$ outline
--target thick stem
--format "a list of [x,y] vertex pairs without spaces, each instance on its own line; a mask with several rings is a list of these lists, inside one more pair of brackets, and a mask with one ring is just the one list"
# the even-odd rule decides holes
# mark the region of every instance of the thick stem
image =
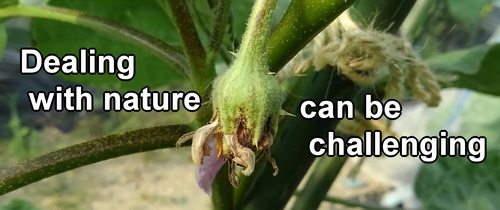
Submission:
[[167,0],[175,24],[178,32],[181,36],[183,46],[191,71],[191,82],[194,89],[196,91],[203,97],[207,95],[207,88],[212,80],[215,76],[215,68],[205,68],[206,54],[205,50],[201,42],[192,17],[191,16],[186,0]]
[[186,59],[182,52],[167,44],[162,41],[135,29],[109,20],[90,15],[77,11],[64,9],[53,7],[34,7],[18,4],[20,5],[6,7],[0,9],[0,18],[3,18],[17,16],[23,16],[50,19],[82,26],[90,28],[100,32],[103,32],[124,40],[137,46],[149,52],[182,73],[187,76],[189,75]]
[[357,0],[331,0],[327,1],[323,0],[293,0],[290,4],[282,19],[272,34],[269,41],[269,66],[271,72],[279,72],[283,66],[284,66],[317,35]]
[[234,188],[233,187],[228,180],[229,179],[227,171],[228,171],[228,163],[226,163],[220,170],[218,174],[216,176],[212,185],[212,199],[213,209],[216,210],[229,210],[233,209],[233,192]]

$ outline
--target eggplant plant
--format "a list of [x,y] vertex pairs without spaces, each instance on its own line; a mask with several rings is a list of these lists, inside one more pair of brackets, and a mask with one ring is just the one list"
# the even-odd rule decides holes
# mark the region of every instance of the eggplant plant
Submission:
[[[382,207],[328,197],[327,193],[346,161],[346,156],[323,157],[317,158],[310,153],[309,140],[319,137],[326,140],[328,131],[337,129],[345,137],[355,134],[342,130],[343,119],[302,118],[299,105],[306,99],[318,104],[325,99],[351,101],[363,112],[365,94],[371,94],[379,100],[403,99],[404,92],[432,107],[439,106],[441,89],[451,87],[466,88],[493,95],[499,95],[497,58],[500,53],[498,44],[486,44],[458,51],[439,53],[423,60],[412,47],[412,41],[405,38],[400,32],[411,33],[408,37],[416,37],[426,19],[426,9],[435,1],[428,1],[415,10],[415,0],[287,0],[167,0],[125,1],[13,0],[1,0],[0,5],[0,21],[21,16],[32,17],[31,29],[33,44],[44,54],[62,55],[76,52],[83,47],[92,47],[112,55],[135,54],[137,72],[132,81],[122,82],[112,75],[58,75],[67,80],[120,91],[137,90],[145,86],[152,88],[175,82],[187,82],[203,101],[192,123],[145,128],[102,137],[46,154],[0,171],[0,194],[5,194],[35,182],[79,167],[122,156],[154,150],[191,146],[193,162],[198,165],[198,186],[212,197],[213,209],[283,209],[295,194],[297,198],[292,209],[315,209],[324,201],[369,209],[386,209]],[[488,167],[500,163],[499,152],[492,149],[484,163],[477,165],[459,162],[469,171],[451,171],[453,158],[444,159],[423,168],[416,184],[416,193],[423,202],[423,209],[491,209],[500,208],[500,204],[491,195],[500,191],[500,173],[486,172]],[[481,197],[460,193],[471,188],[440,182],[456,175],[460,181],[476,176],[475,170],[490,174],[475,191],[486,196]],[[0,50],[4,47],[7,37],[2,27],[0,35]],[[468,201],[463,203],[442,204],[456,198]],[[463,3],[448,1],[455,11],[466,8],[454,5]],[[435,75],[459,77],[454,80],[441,80]],[[350,15],[351,25],[341,21],[344,15]],[[306,181],[305,187],[298,193],[297,188],[302,181]],[[409,23],[408,29],[401,30],[402,21]],[[308,180],[303,180],[308,170],[313,174]],[[475,8],[485,7],[471,1]],[[412,9],[419,14],[407,16]],[[318,159],[318,164],[312,168],[313,162]]]

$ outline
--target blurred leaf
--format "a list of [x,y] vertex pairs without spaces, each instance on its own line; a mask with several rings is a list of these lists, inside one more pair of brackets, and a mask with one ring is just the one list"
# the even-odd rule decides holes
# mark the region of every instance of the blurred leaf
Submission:
[[498,58],[500,57],[500,44],[494,44],[492,45],[483,45],[463,50],[453,51],[446,53],[433,56],[425,60],[429,67],[439,74],[444,74],[452,77],[453,81],[442,82],[442,86],[447,87],[455,87],[471,89],[480,92],[500,96],[500,86],[498,83],[498,79],[500,75],[500,68],[497,67],[500,65]]
[[40,6],[45,5],[50,1],[48,0],[19,0],[19,3],[22,4],[32,6]]
[[469,162],[466,157],[439,157],[435,163],[431,164],[424,164],[421,168],[416,178],[415,189],[416,195],[423,201],[423,209],[442,210],[489,210],[500,209],[500,200],[498,196],[500,191],[500,155],[500,150],[489,150],[485,161],[479,164]]
[[[246,28],[248,19],[250,15],[253,4],[256,0],[239,0],[233,2],[232,7],[232,14],[234,15],[233,30],[237,38],[241,41],[241,38]],[[271,24],[271,28],[274,28],[281,20],[289,5],[292,0],[278,0],[277,2],[275,11],[273,13],[273,18]]]
[[449,9],[451,13],[457,20],[468,23],[472,23],[478,20],[481,16],[481,14],[484,8],[492,3],[492,0],[459,0],[461,1],[453,0],[447,0],[447,4]]
[[12,199],[10,202],[5,205],[1,207],[0,206],[0,210],[41,210],[32,203],[28,201],[20,199]]
[[17,0],[1,0],[0,3],[0,7],[4,7],[18,4],[20,2]]
[[283,17],[291,2],[291,0],[278,0],[277,3],[277,5],[275,10],[273,13],[273,17],[271,21],[271,27],[272,29],[279,24],[279,23]]
[[[237,38],[237,43],[240,43],[241,41],[242,36],[245,31],[247,24],[248,19],[250,15],[252,7],[255,1],[253,0],[239,0],[237,1],[233,1],[231,8],[232,14],[234,19],[233,20],[233,32],[235,35],[236,40]],[[235,51],[235,49],[231,49],[229,50]],[[279,6],[278,4],[277,7]]]
[[[169,66],[150,54],[135,46],[127,44],[116,38],[102,35],[90,29],[78,26],[46,19],[33,19],[33,34],[35,46],[45,55],[52,53],[62,56],[71,53],[77,55],[80,48],[96,48],[96,54],[112,54],[116,57],[122,54],[134,54],[136,57],[136,74],[133,80],[126,82],[122,82],[114,75],[60,75],[65,79],[76,82],[96,85],[106,88],[119,88],[122,90],[137,90],[147,85],[151,88],[154,88],[176,80],[183,79],[180,73],[176,72]],[[61,7],[74,9],[119,22],[142,31],[166,42],[180,49],[182,45],[173,24],[164,9],[165,5],[153,0],[137,1],[130,0],[116,1],[102,1],[92,0],[82,1],[60,0],[51,0],[50,5]]]
[[209,2],[206,0],[189,0],[189,4],[193,12],[194,14],[195,12],[196,22],[199,24],[205,29],[203,30],[208,30],[209,34],[211,29],[212,30],[214,26],[214,21],[216,16],[215,13],[215,8],[210,8]]
[[2,195],[27,185],[41,180],[48,177],[80,167],[109,159],[131,154],[165,148],[170,148],[174,147],[177,140],[186,133],[192,131],[191,126],[185,125],[169,125],[142,129],[131,131],[121,134],[115,134],[103,137],[65,148],[46,154],[12,167],[0,170],[0,195]]
[[1,60],[3,56],[3,52],[6,46],[7,42],[7,34],[4,24],[0,23],[0,60]]

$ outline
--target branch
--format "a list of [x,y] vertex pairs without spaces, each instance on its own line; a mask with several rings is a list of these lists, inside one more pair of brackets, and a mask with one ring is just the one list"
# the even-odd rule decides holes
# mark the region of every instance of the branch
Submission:
[[172,15],[178,32],[181,36],[184,50],[186,54],[191,72],[191,82],[194,89],[196,91],[203,97],[205,96],[207,91],[206,89],[215,75],[215,68],[211,68],[205,69],[206,54],[201,42],[188,6],[186,0],[167,0]]
[[164,126],[141,129],[120,134],[116,134],[103,137],[72,146],[50,153],[41,156],[9,168],[0,170],[0,195],[2,195],[43,179],[55,175],[83,166],[126,155],[159,149],[175,147],[176,141],[184,134],[193,130],[189,125],[171,125],[169,126]]
[[[224,36],[223,34],[228,24],[228,22],[232,0],[220,0],[216,12],[216,16],[214,28],[212,32],[210,40],[209,51],[207,61],[207,65],[213,66],[216,59],[219,53]],[[223,55],[225,54],[220,54]]]
[[189,75],[189,70],[186,63],[186,59],[182,52],[179,51],[173,47],[158,39],[133,28],[109,20],[83,13],[83,12],[47,6],[43,7],[34,7],[20,4],[18,5],[0,8],[0,18],[4,18],[16,16],[22,16],[42,18],[56,20],[86,27],[93,29],[97,31],[106,33],[117,38],[122,39],[143,49],[170,65],[186,76]]

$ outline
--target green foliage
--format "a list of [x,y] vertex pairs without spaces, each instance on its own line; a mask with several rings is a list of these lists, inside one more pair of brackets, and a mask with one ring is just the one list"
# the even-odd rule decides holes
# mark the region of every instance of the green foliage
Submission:
[[12,133],[12,137],[13,138],[9,139],[7,154],[15,157],[20,160],[25,160],[33,157],[34,150],[32,152],[31,146],[36,136],[36,131],[31,130],[27,127],[23,127],[17,113],[12,112],[12,116],[13,116],[9,122],[8,126]]
[[423,209],[442,210],[492,210],[500,208],[500,201],[497,194],[500,190],[500,169],[498,166],[500,163],[500,150],[488,150],[487,157],[484,162],[477,164],[469,162],[466,157],[441,157],[433,164],[426,164],[422,166],[418,174],[415,184],[415,191],[417,195],[423,202]]
[[447,0],[447,4],[449,9],[451,13],[457,20],[468,23],[473,23],[480,19],[484,13],[486,7],[492,4],[492,0],[472,0],[474,1],[468,0],[457,1],[455,0]]
[[19,1],[17,0],[2,0],[0,3],[0,7],[4,7],[18,4]]
[[[498,126],[500,123],[500,112],[487,111],[485,112],[481,110],[487,110],[491,107],[500,107],[500,98],[493,95],[483,94],[471,91],[471,92],[466,101],[458,101],[458,103],[464,103],[463,109],[460,113],[460,122],[468,122],[466,123],[456,123],[459,125],[453,125],[453,135],[462,136],[469,138],[479,134],[487,138],[488,149],[494,149],[492,148],[500,149],[500,132],[498,132]],[[450,101],[444,101],[436,109],[436,113],[430,120],[427,125],[427,132],[432,133],[437,133],[442,129],[447,127],[450,119],[454,114],[458,114],[455,109],[460,106],[455,99]],[[463,100],[463,95],[461,97]]]
[[5,205],[0,207],[0,210],[40,210],[40,208],[39,208],[32,203],[28,201],[20,199],[13,199],[10,201]]
[[[147,85],[151,88],[159,87],[170,82],[179,82],[183,77],[169,66],[147,52],[113,37],[106,36],[90,29],[75,25],[44,19],[33,19],[33,37],[35,45],[44,55],[51,53],[61,56],[71,53],[78,55],[80,48],[96,48],[96,54],[112,54],[116,56],[133,52],[136,57],[136,75],[131,81],[125,82],[120,81],[115,75],[61,75],[64,79],[85,84],[90,84],[110,89],[131,90],[138,90]],[[131,0],[121,1],[100,1],[96,0],[84,1],[60,0],[51,0],[50,5],[74,9],[122,23],[151,35],[179,48],[181,44],[179,36],[176,32],[174,25],[165,10],[166,5],[161,1],[148,0],[144,1],[135,1]]]
[[462,50],[459,50],[433,56],[425,60],[428,65],[435,71],[449,77],[447,80],[442,82],[443,87],[451,87],[468,88],[479,92],[500,96],[500,85],[498,85],[498,75],[500,74],[500,70],[498,67],[498,59],[500,56],[500,44],[493,44],[491,45],[484,45]]
[[[241,43],[241,38],[245,30],[247,23],[254,1],[252,0],[240,0],[239,3],[232,4],[232,8],[231,8],[233,16],[233,28],[234,36],[237,38],[236,43]],[[235,49],[230,49],[236,51],[237,49],[238,48],[233,48]],[[237,47],[239,46],[235,46],[233,47]]]

